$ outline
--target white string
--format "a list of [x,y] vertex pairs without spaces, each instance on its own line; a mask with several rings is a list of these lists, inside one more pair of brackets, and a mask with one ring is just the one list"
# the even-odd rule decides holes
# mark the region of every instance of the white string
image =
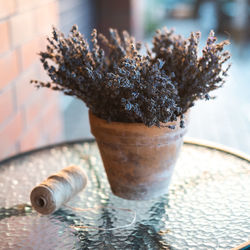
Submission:
[[86,175],[81,168],[72,165],[63,169],[59,172],[55,174],[50,176],[43,182],[39,185],[34,188],[31,193],[31,201],[32,205],[39,213],[46,214],[50,214],[54,212],[58,209],[64,204],[65,207],[69,208],[73,210],[83,212],[96,210],[102,208],[110,208],[116,210],[124,211],[132,213],[134,214],[132,221],[128,224],[122,226],[109,228],[104,228],[92,226],[78,226],[72,225],[69,227],[76,229],[91,229],[107,231],[116,230],[126,228],[131,226],[135,223],[136,219],[136,211],[126,208],[121,208],[110,206],[102,206],[102,205],[91,208],[83,208],[73,207],[65,204],[67,202],[75,195],[85,187],[88,179]]
[[92,229],[96,230],[109,231],[121,229],[126,228],[131,226],[135,223],[136,219],[136,211],[135,211],[131,209],[125,208],[121,208],[110,206],[98,206],[90,208],[82,208],[74,207],[67,205],[64,204],[64,206],[71,209],[75,211],[79,211],[82,212],[91,211],[102,208],[112,208],[110,209],[125,211],[133,213],[134,216],[133,217],[132,221],[128,224],[122,226],[109,228],[105,228],[92,226],[79,226],[71,225],[70,227],[74,229]]
[[30,197],[32,205],[39,213],[44,214],[50,214],[54,212],[59,209],[62,205],[70,200],[74,196],[79,192],[86,186],[88,179],[85,173],[81,168],[77,166],[72,165],[63,169],[59,172],[50,176],[32,190]]

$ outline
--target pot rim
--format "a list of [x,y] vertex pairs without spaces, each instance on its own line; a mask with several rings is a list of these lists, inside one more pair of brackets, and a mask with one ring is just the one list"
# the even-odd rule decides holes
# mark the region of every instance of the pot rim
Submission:
[[[154,125],[154,126],[149,127],[143,123],[125,122],[121,122],[113,121],[109,122],[106,120],[99,117],[92,113],[92,112],[89,108],[88,114],[89,112],[89,117],[94,117],[94,119],[105,125],[105,124],[109,126],[112,124],[112,126],[117,127],[123,126],[126,124],[127,127],[138,127],[151,129],[165,129],[170,131],[174,131],[178,129],[182,129],[178,125],[180,122],[180,116],[178,116],[176,121],[173,121],[165,123],[159,123],[161,124],[165,124],[164,126],[160,126],[160,127]],[[189,118],[188,120],[190,111],[188,110],[184,115],[185,124],[188,124]],[[175,125],[176,126],[175,129],[171,129],[167,127],[171,125]]]

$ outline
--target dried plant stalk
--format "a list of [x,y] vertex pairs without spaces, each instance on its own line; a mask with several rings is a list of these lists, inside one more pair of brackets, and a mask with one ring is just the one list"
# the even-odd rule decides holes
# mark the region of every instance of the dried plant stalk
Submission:
[[[92,112],[97,116],[108,121],[131,122],[143,123],[148,126],[159,126],[163,123],[176,120],[178,116],[182,116],[193,105],[195,100],[204,98],[209,99],[209,92],[223,85],[226,74],[229,68],[223,69],[223,65],[230,57],[229,53],[222,51],[228,40],[217,44],[213,32],[210,33],[207,43],[202,52],[202,57],[197,58],[200,33],[191,33],[190,37],[186,39],[174,34],[173,30],[158,30],[153,39],[153,50],[147,49],[146,55],[141,55],[140,50],[142,45],[125,31],[120,36],[117,30],[109,29],[110,39],[99,33],[94,29],[91,35],[92,49],[90,49],[88,42],[79,32],[75,24],[71,30],[69,36],[65,37],[63,33],[53,28],[52,37],[48,39],[47,51],[40,53],[40,59],[51,80],[46,83],[34,80],[30,81],[38,87],[45,87],[60,91],[67,95],[75,96],[85,102]],[[182,119],[179,126],[185,126]]]

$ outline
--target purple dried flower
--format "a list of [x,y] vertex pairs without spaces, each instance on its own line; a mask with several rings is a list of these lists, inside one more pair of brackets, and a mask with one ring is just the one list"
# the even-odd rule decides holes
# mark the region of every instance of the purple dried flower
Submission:
[[[202,52],[202,57],[198,58],[198,47],[200,36],[200,32],[192,33],[187,40],[175,34],[173,30],[157,30],[153,40],[153,47],[152,51],[148,48],[145,57],[139,53],[142,45],[125,31],[121,35],[114,29],[110,29],[110,39],[99,33],[94,29],[91,35],[92,49],[90,49],[88,43],[79,32],[75,24],[71,30],[69,36],[65,37],[61,32],[53,27],[52,38],[47,39],[49,43],[45,52],[40,53],[40,59],[52,82],[45,83],[38,81],[31,81],[38,88],[45,87],[62,92],[67,95],[75,96],[84,101],[95,115],[108,121],[131,122],[143,123],[148,126],[159,126],[170,121],[176,121],[178,116],[181,116],[180,127],[184,127],[183,115],[194,103],[198,99],[210,99],[210,91],[222,86],[224,79],[230,66],[225,69],[221,66],[230,58],[229,52],[223,52],[224,45],[229,43],[226,41],[216,44],[216,38],[212,31]],[[173,130],[176,126],[168,126]]]

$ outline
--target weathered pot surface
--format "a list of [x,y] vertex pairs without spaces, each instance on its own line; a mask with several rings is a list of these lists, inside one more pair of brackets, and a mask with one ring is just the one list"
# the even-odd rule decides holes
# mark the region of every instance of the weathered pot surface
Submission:
[[167,193],[173,170],[183,142],[183,136],[186,132],[186,128],[179,128],[179,119],[165,125],[176,125],[176,129],[170,129],[167,127],[148,127],[140,123],[125,123],[113,122],[109,123],[106,121],[97,117],[90,112],[89,113],[90,124],[92,134],[95,136],[103,162],[112,192],[116,195],[123,198],[133,200],[147,200],[161,195]]

